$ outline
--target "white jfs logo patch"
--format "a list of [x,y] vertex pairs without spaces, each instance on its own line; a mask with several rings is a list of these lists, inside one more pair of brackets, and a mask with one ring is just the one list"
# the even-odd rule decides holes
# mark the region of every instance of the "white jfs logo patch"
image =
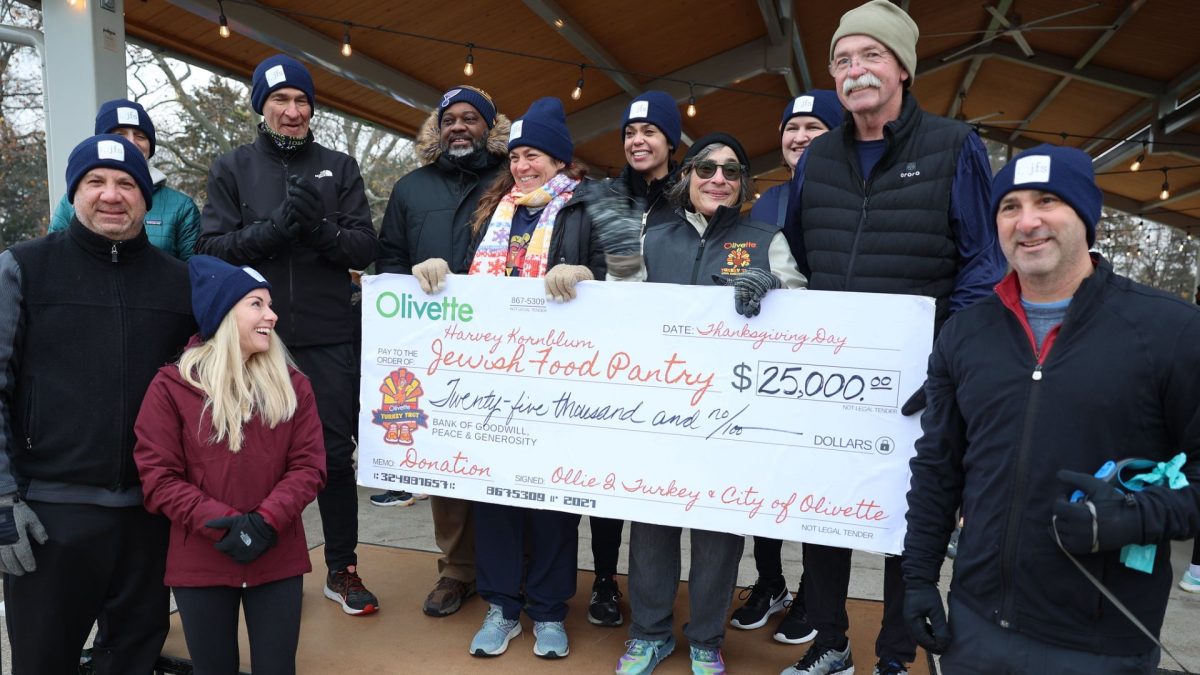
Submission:
[[1034,155],[1020,158],[1015,161],[1013,184],[1034,183],[1045,183],[1050,181],[1051,157],[1044,155]]
[[123,162],[125,161],[125,148],[119,142],[110,140],[102,140],[97,142],[97,154],[99,159],[106,160],[113,160]]
[[809,112],[813,111],[814,98],[811,96],[802,96],[795,99],[792,110],[793,115],[794,114]]
[[510,141],[520,138],[522,134],[523,120],[518,120],[511,123],[510,132]]
[[631,119],[644,118],[648,116],[648,101],[636,101],[631,104],[629,112],[629,118]]
[[118,107],[116,110],[118,126],[130,126],[137,127],[139,123],[139,117],[137,112],[134,108],[128,107]]
[[278,83],[286,81],[286,75],[282,65],[277,65],[268,69],[265,74],[265,77],[268,87],[273,87]]

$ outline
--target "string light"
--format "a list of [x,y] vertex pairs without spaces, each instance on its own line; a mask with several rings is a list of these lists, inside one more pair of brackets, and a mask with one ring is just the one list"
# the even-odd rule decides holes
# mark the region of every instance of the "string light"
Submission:
[[231,32],[228,26],[228,21],[223,9],[223,3],[218,0],[219,12],[219,37],[226,38],[230,37]]
[[344,27],[343,41],[341,49],[341,54],[345,57],[350,57],[352,54],[351,38],[350,36],[349,23],[346,23]]
[[1168,180],[1168,173],[1166,169],[1163,169],[1163,174],[1164,180],[1162,184],[1161,191],[1159,195],[1160,200],[1167,200],[1170,196],[1170,188]]
[[571,94],[571,98],[574,100],[579,100],[582,95],[584,84],[584,79],[583,72],[586,65],[581,63],[579,66],[580,71],[579,78],[575,87]]
[[468,77],[472,76],[474,73],[473,43],[468,43],[467,46],[468,50],[463,71],[464,75]]
[[690,118],[694,118],[697,113],[697,108],[695,103],[694,88],[694,83],[690,81],[688,82],[689,90],[689,94],[688,105],[686,111],[687,116]]
[[1145,159],[1145,155],[1147,147],[1147,143],[1143,140],[1142,146],[1142,150],[1134,161],[1130,166],[1130,171],[1135,172],[1139,171]]

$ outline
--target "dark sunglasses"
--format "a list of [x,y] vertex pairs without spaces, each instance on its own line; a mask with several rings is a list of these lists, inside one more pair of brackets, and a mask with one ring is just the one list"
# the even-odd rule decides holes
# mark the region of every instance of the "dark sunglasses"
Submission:
[[720,165],[711,160],[700,160],[692,164],[693,170],[697,177],[704,179],[711,179],[715,174],[717,169],[720,168],[726,180],[733,181],[739,181],[743,175],[747,172],[747,167],[736,162],[731,161]]

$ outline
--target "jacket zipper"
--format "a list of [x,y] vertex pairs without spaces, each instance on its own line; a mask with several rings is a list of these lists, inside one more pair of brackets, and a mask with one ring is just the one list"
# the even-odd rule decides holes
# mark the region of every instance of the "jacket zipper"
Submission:
[[[294,255],[288,254],[288,288],[289,296],[288,309],[288,328],[290,336],[296,336],[295,298],[296,298],[294,283]],[[289,164],[287,160],[281,158],[283,184],[285,199],[287,192],[287,184],[289,169]]]
[[[120,368],[120,392],[127,392],[128,383],[126,374],[128,370],[128,360],[127,347],[129,343],[128,334],[128,325],[123,290],[122,277],[119,272],[115,278],[115,285],[118,299],[122,365],[127,366]],[[123,489],[126,464],[125,448],[132,447],[127,436],[130,425],[126,424],[129,414],[127,407],[128,398],[122,394],[120,404],[121,441],[117,449],[117,465],[118,469],[112,487],[113,492]],[[117,249],[115,243],[112,249],[113,263],[117,262]]]
[[118,248],[116,243],[113,243],[111,247],[111,262],[115,264],[118,262]]
[[850,290],[850,283],[853,276],[853,271],[857,255],[859,239],[866,222],[869,202],[869,183],[865,184],[868,193],[864,195],[861,209],[860,218],[857,226],[852,244],[850,260],[847,266],[844,290]]
[[1014,601],[1012,570],[1014,562],[1016,543],[1019,532],[1021,508],[1025,503],[1026,472],[1032,451],[1031,444],[1034,416],[1037,406],[1040,390],[1039,384],[1043,379],[1043,365],[1062,325],[1051,329],[1043,339],[1042,349],[1038,349],[1032,332],[1018,314],[1018,319],[1030,340],[1035,358],[1021,439],[1018,451],[1013,483],[1015,487],[1010,504],[1005,532],[1005,544],[1001,559],[1002,595],[1003,600],[998,624],[1005,629],[1010,628]]

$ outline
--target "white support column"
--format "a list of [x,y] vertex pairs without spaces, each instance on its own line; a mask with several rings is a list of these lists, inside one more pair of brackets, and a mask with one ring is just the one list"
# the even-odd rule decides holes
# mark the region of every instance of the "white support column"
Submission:
[[49,193],[52,213],[66,188],[64,176],[70,151],[82,140],[93,134],[95,114],[102,102],[127,96],[126,79],[125,35],[123,19],[123,0],[43,0],[42,5],[45,42],[43,67],[45,85],[46,134]]

